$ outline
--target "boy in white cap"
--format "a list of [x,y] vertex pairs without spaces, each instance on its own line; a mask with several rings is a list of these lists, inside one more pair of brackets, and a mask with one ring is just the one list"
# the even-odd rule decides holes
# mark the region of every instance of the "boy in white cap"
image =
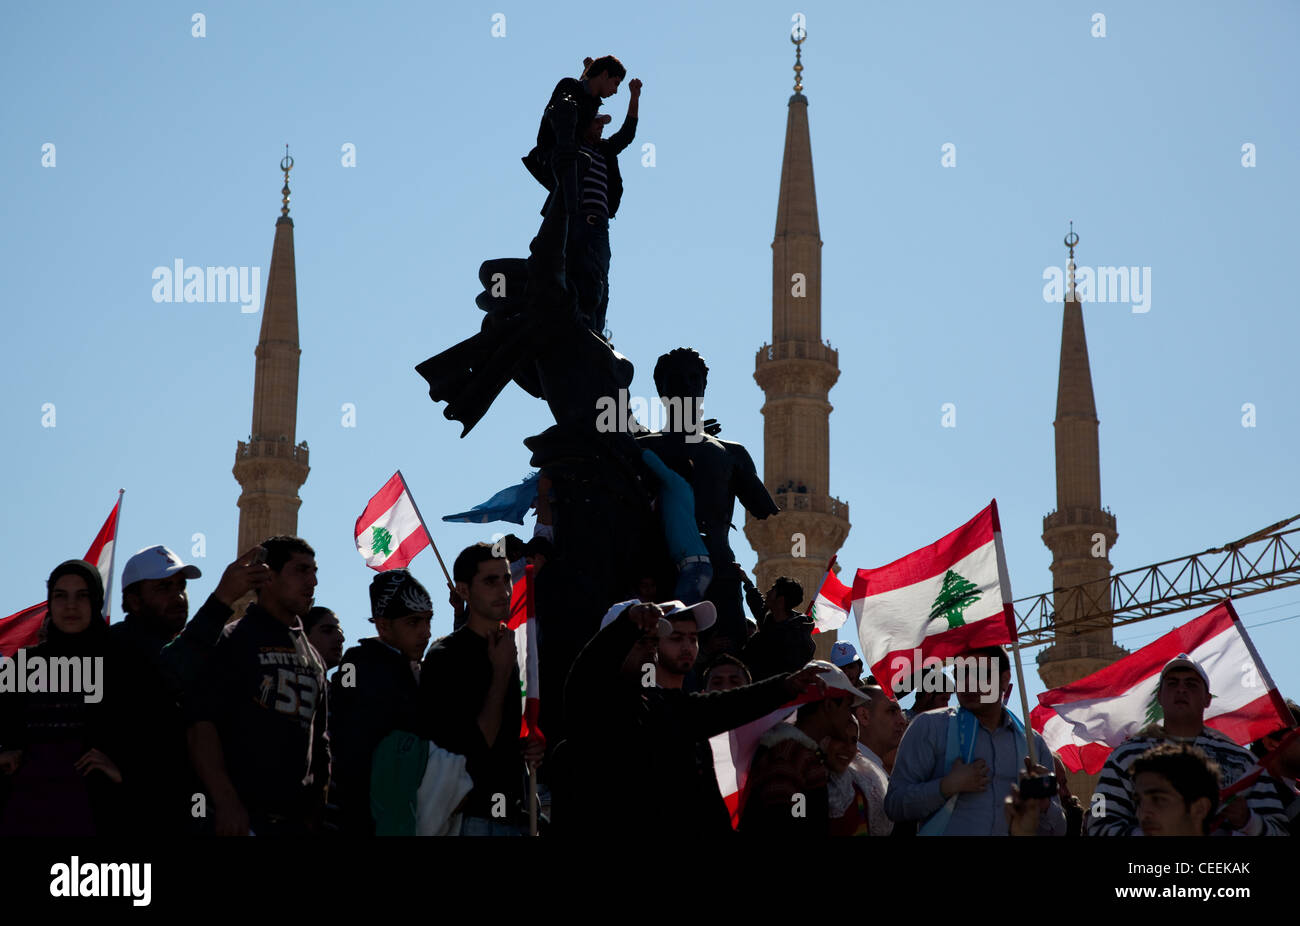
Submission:
[[[1159,676],[1155,699],[1163,722],[1151,723],[1111,752],[1101,772],[1093,799],[1101,814],[1088,817],[1089,835],[1143,835],[1136,813],[1136,791],[1130,772],[1134,762],[1151,748],[1165,742],[1180,743],[1196,747],[1219,768],[1222,788],[1230,785],[1254,768],[1255,756],[1218,731],[1204,725],[1204,714],[1211,698],[1208,675],[1198,663],[1183,652],[1165,664]],[[1265,773],[1243,796],[1222,808],[1222,821],[1214,833],[1225,834],[1235,831],[1250,835],[1287,835],[1284,811],[1275,789],[1274,779]]]
[[711,601],[703,600],[689,607],[680,601],[667,602],[662,607],[670,627],[669,632],[661,634],[658,641],[657,670],[657,683],[661,688],[682,689],[687,675],[693,670],[700,651],[699,636],[716,623],[716,610]]
[[768,714],[816,683],[823,669],[812,667],[733,690],[694,694],[658,685],[655,655],[660,641],[694,616],[708,626],[717,614],[707,600],[689,608],[676,601],[658,604],[627,601],[613,606],[572,667],[564,693],[570,737],[555,753],[564,777],[555,784],[555,826],[567,834],[599,835],[614,831],[652,831],[677,837],[732,834],[728,812],[717,783],[708,739]]

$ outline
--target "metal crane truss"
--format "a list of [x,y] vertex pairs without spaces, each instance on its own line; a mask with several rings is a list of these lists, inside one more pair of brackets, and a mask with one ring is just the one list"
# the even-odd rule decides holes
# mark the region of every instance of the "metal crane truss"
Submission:
[[1226,597],[1241,598],[1300,584],[1300,527],[1275,533],[1276,528],[1296,519],[1292,518],[1240,540],[1204,552],[1116,574],[1108,578],[1013,601],[1021,648],[1054,642],[1058,630],[1072,634],[1120,626],[1212,605]]

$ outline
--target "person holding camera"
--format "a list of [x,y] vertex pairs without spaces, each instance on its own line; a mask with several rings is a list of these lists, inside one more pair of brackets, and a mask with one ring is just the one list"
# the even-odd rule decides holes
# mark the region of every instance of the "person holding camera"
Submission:
[[1017,804],[1017,815],[1037,814],[1036,835],[1065,835],[1066,820],[1056,793],[1052,753],[1038,733],[1032,732],[1036,764],[1028,762],[1025,727],[1002,705],[1011,688],[1011,657],[999,646],[971,649],[964,656],[997,661],[997,692],[958,689],[959,707],[925,713],[913,719],[902,739],[885,800],[885,811],[894,822],[917,821],[919,835],[1008,835],[1011,829],[1003,800],[1015,790]]

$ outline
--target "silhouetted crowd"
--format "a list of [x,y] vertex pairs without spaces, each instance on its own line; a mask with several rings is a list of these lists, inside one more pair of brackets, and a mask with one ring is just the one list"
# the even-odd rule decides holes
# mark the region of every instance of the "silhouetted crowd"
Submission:
[[[335,613],[314,605],[315,551],[299,537],[270,538],[227,566],[215,589],[190,620],[186,583],[201,573],[164,546],[147,547],[130,558],[122,574],[122,621],[105,623],[101,573],[84,560],[62,562],[47,579],[48,614],[39,641],[0,663],[0,834],[5,835],[376,835],[584,835],[655,825],[675,834],[938,835],[1280,835],[1295,831],[1300,750],[1293,736],[1272,766],[1278,774],[1260,773],[1256,758],[1275,752],[1285,729],[1245,749],[1202,723],[1210,692],[1205,669],[1183,654],[1165,664],[1157,693],[1164,716],[1112,751],[1088,806],[1071,795],[1060,760],[1003,705],[1011,677],[1010,658],[999,646],[970,651],[997,663],[1001,698],[925,685],[909,712],[871,675],[848,642],[835,643],[829,661],[813,660],[812,620],[797,610],[804,596],[798,582],[782,577],[762,596],[750,595],[749,637],[741,648],[700,658],[700,641],[717,618],[712,603],[654,602],[652,579],[612,606],[568,670],[564,691],[542,694],[561,702],[563,736],[552,743],[528,723],[515,629],[507,628],[515,580],[545,570],[548,544],[472,545],[455,557],[452,574],[456,630],[430,645],[433,604],[426,588],[405,568],[378,573],[369,587],[374,635],[347,649]],[[723,775],[717,760],[745,762]],[[1036,763],[1026,760],[1031,735]]]

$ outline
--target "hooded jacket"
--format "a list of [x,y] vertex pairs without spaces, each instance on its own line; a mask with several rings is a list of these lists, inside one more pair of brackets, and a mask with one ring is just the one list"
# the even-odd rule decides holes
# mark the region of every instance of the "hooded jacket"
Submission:
[[376,638],[365,638],[345,652],[330,685],[331,800],[340,808],[342,829],[348,835],[374,835],[375,825],[371,810],[371,767],[376,748],[393,731],[421,734],[419,715],[419,685],[410,663],[403,654]]
[[763,679],[782,672],[793,672],[801,669],[813,658],[816,647],[812,637],[814,622],[812,617],[792,611],[786,620],[778,622],[768,616],[759,629],[743,646],[741,658],[751,670],[753,679]]

